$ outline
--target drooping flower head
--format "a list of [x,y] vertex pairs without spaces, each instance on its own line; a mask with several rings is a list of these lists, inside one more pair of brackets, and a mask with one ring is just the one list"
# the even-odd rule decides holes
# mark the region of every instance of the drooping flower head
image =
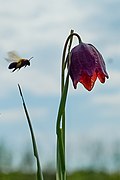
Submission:
[[105,81],[105,77],[108,78],[108,75],[106,71],[105,63],[102,56],[98,50],[91,44],[87,44],[82,42],[80,44],[76,46],[71,50],[70,59],[70,65],[69,70],[70,76],[72,80],[74,88],[76,89],[77,87],[77,83],[79,82],[83,84],[85,88],[89,91],[91,91],[94,85],[97,78],[97,76],[101,83],[104,83]]

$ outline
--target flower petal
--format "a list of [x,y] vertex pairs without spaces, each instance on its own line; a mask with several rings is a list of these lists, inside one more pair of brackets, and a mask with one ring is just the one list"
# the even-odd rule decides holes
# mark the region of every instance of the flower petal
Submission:
[[81,42],[78,46],[76,46],[71,50],[71,54],[70,71],[70,76],[73,82],[73,85],[76,90],[77,86],[78,81],[79,82],[83,84],[85,88],[89,91],[91,91],[94,85],[97,78],[98,77],[101,83],[104,83],[105,81],[105,77],[108,78],[108,73],[107,75],[105,64],[102,56],[98,50],[92,45]]
[[81,79],[80,77],[80,81],[79,82],[83,84],[85,88],[89,91],[91,91],[95,83],[97,77],[96,73],[92,74],[94,75],[90,77],[91,76],[89,76],[85,73],[83,73]]

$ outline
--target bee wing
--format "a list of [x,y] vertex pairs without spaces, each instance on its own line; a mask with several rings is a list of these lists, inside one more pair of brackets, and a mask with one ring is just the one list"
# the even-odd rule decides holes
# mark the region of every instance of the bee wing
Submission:
[[8,58],[4,58],[8,61],[11,61],[18,62],[21,58],[17,53],[16,51],[12,51],[8,52]]

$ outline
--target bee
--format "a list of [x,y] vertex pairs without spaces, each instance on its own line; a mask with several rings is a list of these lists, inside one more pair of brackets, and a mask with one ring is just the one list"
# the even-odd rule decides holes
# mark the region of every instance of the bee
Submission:
[[5,58],[6,60],[11,62],[11,61],[13,62],[9,64],[8,69],[13,69],[12,72],[13,72],[18,69],[19,70],[23,67],[30,66],[30,60],[34,57],[32,57],[28,59],[22,58],[14,51],[10,51],[9,53],[8,51],[8,58]]

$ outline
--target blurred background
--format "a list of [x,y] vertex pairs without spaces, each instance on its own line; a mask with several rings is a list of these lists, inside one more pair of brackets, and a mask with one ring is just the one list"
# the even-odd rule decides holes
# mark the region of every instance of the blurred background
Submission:
[[[102,171],[106,176],[112,174],[114,179],[119,178],[120,166],[120,112],[119,108],[120,104],[120,85],[119,81],[120,75],[120,38],[119,34],[120,30],[120,0],[103,0],[99,1],[93,0],[90,1],[86,0],[82,1],[76,0],[63,0],[59,1],[51,0],[44,1],[36,0],[10,0],[0,0],[0,172],[6,174],[6,179],[8,178],[7,173],[24,172],[24,174],[31,171],[34,175],[36,168],[35,160],[32,153],[32,146],[27,122],[23,111],[21,99],[19,95],[17,84],[21,85],[32,122],[35,133],[38,146],[42,169],[50,174],[54,174],[56,153],[55,154],[56,142],[56,137],[55,126],[60,97],[60,81],[61,59],[64,43],[72,28],[80,35],[83,42],[90,43],[94,45],[103,55],[107,68],[109,78],[104,85],[97,81],[93,90],[89,92],[79,83],[77,90],[73,90],[72,82],[70,81],[69,95],[67,100],[66,129],[66,137],[67,169],[73,179],[79,179],[78,172],[80,171],[82,175],[89,175],[93,172],[98,173]],[[17,72],[12,73],[8,68],[9,63],[5,59],[7,56],[7,51],[16,50],[21,57],[26,58],[35,57],[31,61],[31,66],[24,68]],[[78,41],[74,40],[74,45],[77,45]],[[5,179],[2,173],[0,179]],[[15,173],[12,178],[14,180]],[[71,174],[75,174],[73,178]],[[97,174],[92,180],[96,178]]]

